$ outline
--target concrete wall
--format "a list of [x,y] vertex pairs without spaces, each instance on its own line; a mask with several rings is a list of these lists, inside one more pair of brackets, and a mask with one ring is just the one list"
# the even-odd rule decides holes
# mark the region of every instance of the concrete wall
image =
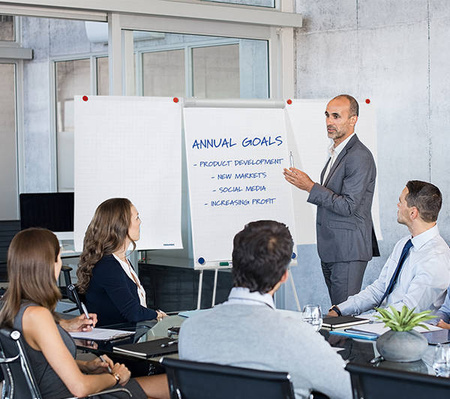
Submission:
[[[408,180],[417,179],[429,181],[437,185],[443,193],[444,201],[438,224],[442,237],[450,242],[450,214],[449,195],[450,179],[447,163],[450,146],[446,131],[449,125],[450,101],[447,95],[450,91],[450,54],[448,50],[450,5],[447,0],[320,0],[315,2],[308,0],[296,0],[296,11],[304,15],[304,27],[296,32],[296,98],[330,98],[341,93],[351,93],[361,102],[368,98],[377,110],[378,138],[378,185],[380,200],[381,224],[383,239],[380,243],[381,257],[370,261],[364,280],[364,286],[375,280],[397,240],[408,233],[407,229],[396,222],[396,206],[399,194]],[[301,303],[319,303],[326,311],[330,304],[321,273],[315,246],[301,246],[299,250],[300,266],[292,270]],[[286,292],[287,308],[294,308],[292,292],[288,286]]]

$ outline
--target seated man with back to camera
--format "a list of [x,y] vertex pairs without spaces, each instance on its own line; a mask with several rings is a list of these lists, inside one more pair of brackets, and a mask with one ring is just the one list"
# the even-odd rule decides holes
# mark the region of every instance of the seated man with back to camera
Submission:
[[398,241],[392,253],[381,271],[379,278],[359,293],[350,297],[345,301],[331,307],[328,316],[349,315],[355,315],[372,310],[377,307],[387,307],[391,305],[399,310],[405,305],[410,309],[415,308],[416,312],[428,310],[436,311],[442,305],[450,279],[450,250],[444,239],[440,235],[436,222],[442,203],[442,196],[440,190],[432,184],[425,182],[414,180],[408,182],[399,197],[397,217],[398,223],[406,225],[411,234]]
[[351,387],[349,375],[344,369],[344,361],[310,325],[302,321],[301,313],[277,311],[274,306],[273,295],[288,278],[288,266],[290,262],[293,248],[293,242],[290,232],[284,224],[273,221],[258,221],[250,223],[235,236],[232,258],[233,265],[232,272],[234,284],[227,301],[211,310],[193,316],[182,323],[179,340],[179,354],[182,359],[258,369],[289,372],[291,376],[297,398],[308,398],[311,390],[319,391],[333,398],[351,398]]

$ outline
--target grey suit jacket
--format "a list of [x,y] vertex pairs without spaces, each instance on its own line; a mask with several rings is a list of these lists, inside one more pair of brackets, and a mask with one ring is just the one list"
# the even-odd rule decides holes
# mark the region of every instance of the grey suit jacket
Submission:
[[[373,225],[371,213],[371,209],[375,185],[376,173],[376,166],[370,150],[359,141],[358,137],[354,135],[341,152],[335,161],[323,185],[315,183],[308,197],[308,202],[318,205],[317,212],[316,227],[318,252],[321,261],[327,263],[357,261],[369,261],[372,257],[373,252],[372,243],[372,233]],[[322,181],[328,162],[321,174],[321,183]]]

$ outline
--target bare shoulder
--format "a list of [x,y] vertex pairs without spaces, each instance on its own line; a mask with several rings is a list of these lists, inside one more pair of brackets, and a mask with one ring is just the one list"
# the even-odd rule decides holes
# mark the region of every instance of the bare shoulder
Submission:
[[50,311],[46,308],[42,306],[30,306],[25,310],[23,318],[23,322],[33,324],[38,323],[42,326],[42,323],[50,323],[54,324],[54,320],[52,315]]

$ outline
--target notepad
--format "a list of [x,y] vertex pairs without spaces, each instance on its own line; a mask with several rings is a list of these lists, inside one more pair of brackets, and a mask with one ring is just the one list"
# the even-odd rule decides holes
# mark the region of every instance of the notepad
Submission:
[[143,359],[160,356],[172,353],[178,353],[178,342],[171,338],[161,338],[157,339],[133,344],[128,344],[120,346],[113,346],[113,352],[120,353],[139,358],[143,358]]
[[135,331],[129,331],[110,329],[99,328],[95,328],[90,331],[83,331],[69,332],[73,339],[97,340],[102,341],[110,341],[126,337],[135,334]]
[[323,320],[322,327],[332,329],[341,328],[358,325],[361,324],[369,323],[368,319],[351,316],[339,316],[337,317],[325,317]]

